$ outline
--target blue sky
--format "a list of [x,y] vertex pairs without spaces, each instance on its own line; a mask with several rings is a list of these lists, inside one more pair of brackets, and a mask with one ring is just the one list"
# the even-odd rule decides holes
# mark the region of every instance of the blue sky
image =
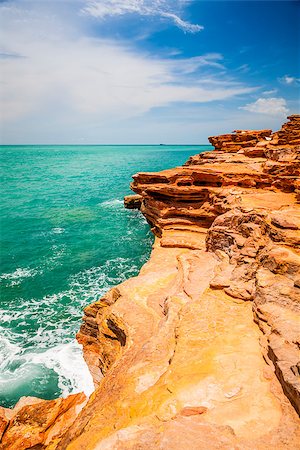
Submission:
[[207,142],[207,136],[244,128],[256,129],[267,128],[278,129],[288,114],[299,113],[300,66],[300,5],[299,1],[127,0],[1,0],[0,4],[1,30],[0,62],[1,66],[1,144],[60,143],[100,143],[158,143],[199,144]]

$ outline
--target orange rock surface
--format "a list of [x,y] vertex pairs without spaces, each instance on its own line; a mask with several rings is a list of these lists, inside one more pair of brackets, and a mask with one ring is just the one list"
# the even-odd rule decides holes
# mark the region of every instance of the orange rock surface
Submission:
[[228,134],[216,136],[209,137],[208,139],[210,143],[214,146],[216,150],[220,151],[231,152],[236,152],[242,148],[250,147],[256,145],[260,141],[266,138],[269,138],[273,130],[235,130],[232,134]]
[[0,442],[0,448],[4,450],[20,450],[33,448],[37,450],[45,446],[50,449],[56,448],[57,444],[64,433],[72,423],[87,401],[86,396],[82,393],[68,396],[66,399],[44,400],[33,397],[22,397],[13,409],[0,408],[0,424],[5,422],[0,434],[2,438]]
[[84,349],[84,355],[94,379],[96,389],[78,415],[74,407],[85,399],[76,396],[45,402],[23,406],[21,412],[0,411],[3,449],[26,448],[105,450],[154,449],[186,450],[187,445],[191,450],[212,449],[298,449],[300,440],[299,417],[300,368],[299,359],[300,335],[300,208],[299,168],[300,164],[300,116],[293,115],[279,132],[243,132],[209,139],[217,146],[216,150],[193,156],[184,166],[156,173],[141,173],[134,175],[131,187],[140,197],[125,200],[129,206],[139,206],[156,236],[152,254],[138,276],[130,279],[109,291],[105,296],[86,308],[83,323],[77,337]]

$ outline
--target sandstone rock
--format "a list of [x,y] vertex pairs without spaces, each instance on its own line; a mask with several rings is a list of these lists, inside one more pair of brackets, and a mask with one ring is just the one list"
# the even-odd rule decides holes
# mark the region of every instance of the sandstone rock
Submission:
[[[96,336],[92,323],[83,329],[86,339],[97,339],[93,350],[98,353],[98,365],[105,375],[87,406],[59,444],[60,449],[68,448],[151,449],[183,449],[188,445],[193,449],[220,448],[267,449],[271,447],[296,449],[299,438],[299,424],[293,408],[299,409],[299,393],[297,352],[299,344],[298,311],[299,253],[297,249],[299,208],[297,202],[298,181],[295,175],[295,147],[290,145],[284,156],[275,148],[276,132],[269,141],[270,131],[260,133],[238,133],[234,142],[231,134],[218,142],[224,149],[192,157],[185,166],[156,173],[140,173],[133,177],[132,189],[143,197],[141,209],[157,237],[151,257],[138,277],[127,281],[118,287],[119,296],[104,309],[93,307],[95,321],[98,325]],[[113,318],[126,336],[125,346],[120,345],[120,331],[116,334],[107,329],[107,318]],[[106,364],[113,347],[115,357]]]
[[261,130],[257,131],[251,130],[235,130],[232,134],[228,134],[210,137],[208,138],[209,142],[216,148],[214,149],[227,152],[236,152],[242,148],[250,148],[257,143],[262,140],[271,136],[272,130]]
[[[289,116],[289,120],[278,132],[271,134],[271,130],[253,131],[244,131],[238,130],[231,134],[208,138],[215,147],[215,151],[192,156],[182,169],[178,168],[165,171],[160,174],[137,174],[131,188],[144,196],[144,206],[142,210],[157,235],[162,236],[165,229],[178,229],[193,230],[199,227],[208,229],[206,241],[208,251],[214,252],[223,251],[229,256],[229,262],[223,264],[210,282],[210,286],[215,289],[223,289],[234,298],[254,301],[254,307],[264,302],[276,302],[293,311],[300,300],[297,292],[299,281],[299,265],[300,227],[298,199],[300,190],[299,173],[300,147],[298,143],[300,136],[300,115]],[[269,268],[269,282],[263,280],[257,271],[259,267]],[[286,389],[284,379],[290,377],[286,371],[281,377],[282,386]],[[289,331],[285,328],[284,335],[288,340]]]
[[181,410],[179,414],[183,416],[192,416],[205,413],[208,409],[206,407],[200,406],[190,407],[186,406]]
[[134,195],[129,195],[124,197],[124,204],[125,208],[130,209],[140,209],[142,201],[142,196],[138,194]]
[[[83,346],[84,355],[93,377],[96,389],[76,419],[76,409],[81,400],[60,399],[49,402],[32,400],[26,407],[21,401],[12,418],[8,418],[6,411],[0,412],[4,448],[45,448],[49,450],[105,449],[114,450],[164,450],[239,449],[247,450],[288,449],[294,450],[299,447],[300,437],[299,420],[296,413],[300,411],[299,359],[300,261],[300,193],[299,168],[300,116],[293,115],[279,132],[238,130],[231,134],[209,138],[216,150],[192,156],[184,166],[156,173],[140,173],[133,176],[132,188],[137,194],[136,200],[156,236],[151,256],[138,275],[113,288],[102,298],[85,308],[83,322],[77,338]],[[132,206],[136,204],[131,196],[125,203]]]
[[[32,397],[23,397],[9,414],[6,413],[6,422],[2,430],[1,449],[6,450],[24,450],[30,448],[38,448],[39,445],[52,445],[56,446],[55,442],[59,440],[62,435],[75,419],[87,400],[85,394],[74,394],[65,399],[49,400],[44,400]],[[2,410],[2,425],[3,423],[3,408]]]
[[9,422],[13,415],[13,411],[8,408],[6,408],[0,407],[0,441],[1,443],[1,439],[6,429],[9,424]]
[[160,247],[158,238],[151,258],[138,277],[127,281],[120,286],[121,297],[110,308],[112,313],[121,315],[131,338],[121,356],[108,371],[86,407],[58,445],[58,449],[103,448],[115,449],[154,448],[183,449],[190,438],[191,448],[250,448],[266,449],[270,444],[276,448],[295,448],[299,434],[297,419],[292,407],[285,399],[275,375],[272,371],[265,378],[266,362],[262,357],[259,340],[260,334],[252,318],[252,307],[250,302],[236,301],[221,291],[213,291],[208,288],[219,260],[204,250]]

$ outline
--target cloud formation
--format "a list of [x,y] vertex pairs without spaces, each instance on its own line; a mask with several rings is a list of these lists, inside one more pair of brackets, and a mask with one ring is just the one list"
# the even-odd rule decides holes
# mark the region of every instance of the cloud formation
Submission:
[[279,78],[279,80],[282,84],[289,85],[295,85],[300,83],[300,78],[292,77],[294,76],[284,75],[283,77]]
[[288,110],[285,98],[278,98],[274,97],[272,98],[260,98],[255,101],[244,106],[239,108],[253,113],[264,114],[275,116],[285,116],[288,114]]
[[18,51],[27,56],[21,59],[12,58],[3,60],[2,67],[3,78],[6,85],[3,101],[4,110],[7,117],[13,119],[18,116],[47,109],[47,105],[52,103],[52,99],[57,98],[58,107],[65,107],[82,114],[96,114],[99,118],[104,116],[127,117],[137,116],[155,107],[160,107],[176,102],[203,103],[227,98],[253,91],[249,87],[227,81],[216,75],[211,78],[200,74],[195,78],[185,78],[193,75],[203,67],[214,67],[219,58],[212,55],[205,55],[195,58],[175,60],[150,58],[118,44],[100,39],[81,39],[77,41],[66,41],[57,46],[55,42],[31,43],[29,48],[23,48],[22,42],[19,42]]
[[88,37],[81,34],[74,34],[74,29],[65,26],[65,22],[58,15],[41,13],[38,9],[34,11],[20,7],[2,7],[3,29],[6,45],[2,53],[21,56],[2,59],[2,110],[5,115],[4,119],[10,121],[35,115],[44,116],[47,121],[60,116],[65,120],[73,119],[92,120],[126,119],[139,116],[155,108],[164,107],[173,104],[186,103],[197,104],[226,99],[237,95],[253,92],[252,88],[226,77],[222,63],[222,55],[215,53],[206,54],[188,58],[165,58],[153,57],[146,53],[136,50],[127,44],[105,39]]
[[276,94],[278,91],[275,87],[274,89],[272,89],[264,91],[263,92],[262,94],[267,96]]
[[171,20],[174,24],[185,32],[192,33],[196,33],[204,29],[203,25],[193,24],[184,20],[179,16],[179,12],[189,3],[187,0],[86,0],[86,5],[82,11],[86,14],[90,15],[96,18],[103,19],[107,17],[120,16],[127,14],[137,14],[143,16],[155,16],[164,19]]
[[[2,17],[1,32],[4,37],[4,44],[0,51],[1,74],[2,126],[0,132],[2,143],[79,142],[120,142],[183,142],[190,141],[198,142],[200,132],[205,143],[207,134],[222,133],[232,126],[256,128],[261,117],[252,113],[257,109],[264,114],[269,114],[268,126],[275,128],[282,116],[287,110],[286,103],[262,105],[259,101],[253,103],[252,96],[260,87],[253,87],[253,79],[246,83],[243,72],[226,68],[228,59],[219,52],[196,54],[197,47],[193,48],[192,57],[187,57],[176,48],[171,48],[172,52],[156,51],[151,54],[148,47],[123,39],[104,39],[100,29],[91,16],[81,12],[82,4],[87,5],[87,0],[54,2],[42,2],[36,0],[11,1],[0,4],[0,12]],[[256,96],[271,100],[280,96],[271,91]],[[192,37],[174,31],[178,37],[188,42]],[[245,112],[241,114],[240,105],[246,105]],[[185,2],[176,0],[177,6]],[[273,114],[279,109],[282,115]],[[177,8],[174,14],[181,12]]]

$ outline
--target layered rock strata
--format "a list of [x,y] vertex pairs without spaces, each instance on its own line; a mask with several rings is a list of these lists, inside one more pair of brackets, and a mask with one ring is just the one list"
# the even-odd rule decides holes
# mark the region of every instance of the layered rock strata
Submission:
[[3,448],[91,449],[148,449],[242,449],[298,449],[300,440],[299,419],[300,366],[299,362],[300,244],[299,178],[300,154],[300,116],[293,115],[280,131],[273,134],[267,130],[260,132],[247,131],[210,139],[218,149],[191,157],[184,166],[156,173],[141,173],[134,176],[131,187],[139,197],[125,200],[129,207],[139,207],[149,223],[156,237],[151,257],[139,274],[109,291],[105,296],[86,308],[82,326],[77,338],[83,344],[84,354],[94,379],[96,389],[77,417],[73,414],[73,424],[53,433],[51,439],[41,433],[38,441],[18,440],[19,447],[13,447],[13,433],[30,433],[30,427],[23,428],[28,413],[24,409],[22,417],[4,426]]
[[267,130],[257,130],[259,131],[251,130],[252,131],[244,130],[235,130],[232,134],[228,134],[216,136],[209,137],[208,139],[210,143],[214,146],[216,151],[222,151],[232,153],[239,151],[240,149],[255,146],[259,141],[271,139],[270,136],[273,131],[269,129]]

